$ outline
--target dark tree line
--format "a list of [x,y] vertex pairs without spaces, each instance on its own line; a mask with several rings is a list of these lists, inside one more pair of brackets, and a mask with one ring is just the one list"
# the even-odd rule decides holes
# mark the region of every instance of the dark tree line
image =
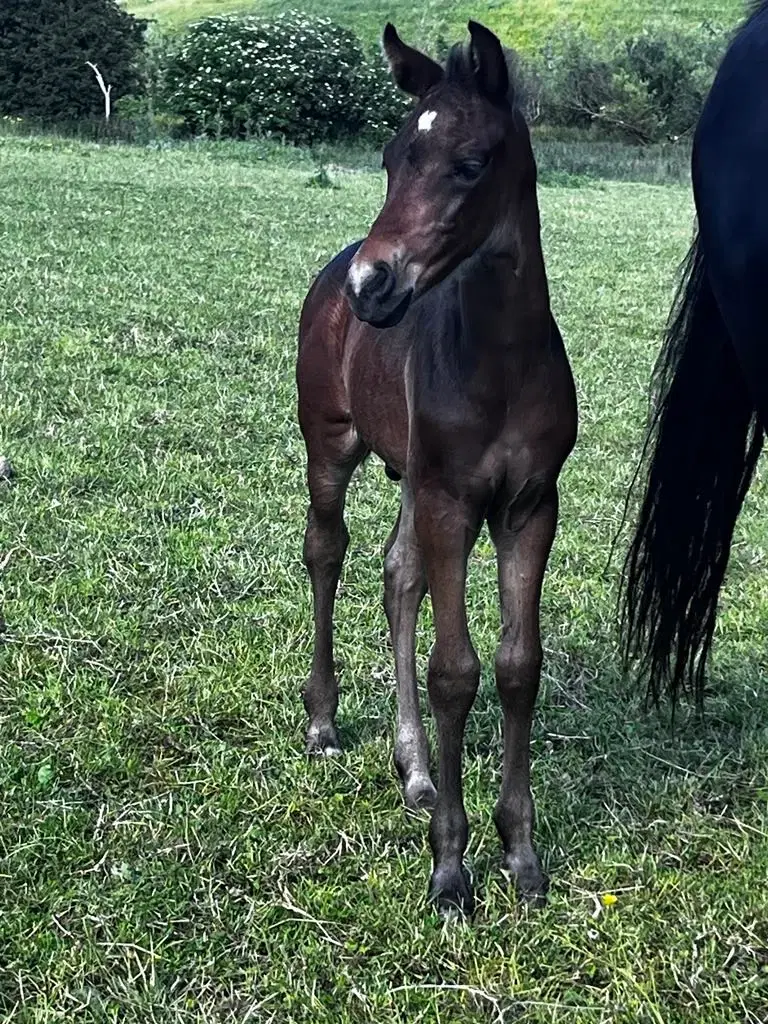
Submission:
[[88,61],[97,65],[117,97],[135,91],[140,87],[140,68],[146,22],[127,13],[113,0],[0,0],[0,114],[53,121],[72,120],[103,114],[104,99]]

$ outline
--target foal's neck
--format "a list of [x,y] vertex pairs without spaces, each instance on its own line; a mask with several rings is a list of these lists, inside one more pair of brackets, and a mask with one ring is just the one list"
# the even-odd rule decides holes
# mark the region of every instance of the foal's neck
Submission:
[[460,272],[460,290],[462,315],[465,325],[481,347],[509,347],[511,342],[517,350],[527,338],[535,344],[541,330],[548,333],[550,318],[549,293],[540,238],[540,221],[535,187],[512,204],[485,244]]

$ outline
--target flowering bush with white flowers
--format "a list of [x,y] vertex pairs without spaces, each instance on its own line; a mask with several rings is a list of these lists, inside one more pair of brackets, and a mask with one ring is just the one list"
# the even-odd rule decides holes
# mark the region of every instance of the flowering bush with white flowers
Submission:
[[270,21],[250,16],[214,16],[192,25],[168,56],[163,79],[165,105],[184,120],[188,129],[199,134],[240,137],[252,134],[275,135],[297,144],[364,136],[379,140],[397,127],[408,104],[397,93],[382,64],[367,57],[354,34],[324,18],[290,12]]

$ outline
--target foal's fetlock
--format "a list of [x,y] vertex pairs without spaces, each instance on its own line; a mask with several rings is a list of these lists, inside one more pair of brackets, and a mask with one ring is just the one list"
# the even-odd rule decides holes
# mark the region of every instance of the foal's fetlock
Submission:
[[432,810],[436,804],[437,792],[429,772],[428,768],[419,766],[414,767],[412,763],[399,757],[396,749],[394,761],[402,785],[405,804],[410,810]]
[[530,905],[536,907],[545,906],[549,885],[549,880],[543,871],[538,856],[532,849],[504,853],[502,861],[502,872],[509,882],[514,885],[519,898]]
[[421,773],[413,773],[409,776],[403,778],[403,789],[406,806],[412,810],[433,810],[437,797],[436,789],[429,774]]
[[341,745],[335,725],[329,721],[310,723],[307,733],[306,751],[308,755],[325,756],[339,756],[342,752]]
[[468,872],[463,864],[458,866],[441,865],[435,868],[431,877],[428,897],[430,902],[434,904],[438,912],[442,918],[450,918],[458,914],[470,918],[474,913],[475,905],[471,882]]
[[437,793],[428,768],[429,755],[426,745],[426,736],[416,739],[407,733],[400,732],[395,745],[394,761],[403,789],[404,799],[407,807],[412,810],[434,809]]
[[313,672],[302,692],[302,701],[309,720],[306,738],[306,754],[315,755],[333,756],[341,753],[341,746],[335,724],[335,717],[338,704],[338,689],[334,676]]

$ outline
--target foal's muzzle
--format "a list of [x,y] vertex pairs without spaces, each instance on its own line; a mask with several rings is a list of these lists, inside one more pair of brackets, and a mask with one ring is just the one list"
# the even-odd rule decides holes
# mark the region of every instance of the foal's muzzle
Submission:
[[399,283],[397,274],[390,264],[384,261],[377,261],[373,264],[353,265],[347,278],[345,293],[353,312],[358,319],[378,328],[393,327],[402,320],[410,305],[413,297],[413,290],[412,286],[402,287]]

